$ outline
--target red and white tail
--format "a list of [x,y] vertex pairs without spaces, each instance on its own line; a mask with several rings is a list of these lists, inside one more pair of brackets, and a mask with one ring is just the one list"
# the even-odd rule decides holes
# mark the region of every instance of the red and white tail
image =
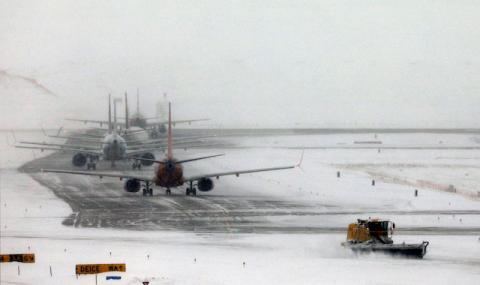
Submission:
[[172,133],[172,129],[171,110],[171,104],[169,101],[168,108],[168,128],[167,147],[167,159],[173,159],[173,150]]

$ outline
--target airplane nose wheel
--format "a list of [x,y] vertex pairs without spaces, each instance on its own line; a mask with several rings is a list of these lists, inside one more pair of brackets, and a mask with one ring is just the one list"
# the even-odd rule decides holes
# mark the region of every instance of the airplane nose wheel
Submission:
[[152,196],[153,194],[153,189],[151,188],[143,188],[143,196]]
[[94,158],[93,157],[89,157],[89,160],[87,164],[87,170],[93,169],[91,170],[96,170],[96,163]]
[[166,193],[166,195],[171,195],[171,190],[167,188]]
[[153,194],[153,190],[154,189],[150,188],[150,183],[147,181],[145,184],[144,188],[142,189],[143,193],[143,196],[152,196]]
[[137,161],[135,161],[134,163],[133,161],[132,168],[134,170],[136,169],[141,170],[142,164],[141,166],[141,162]]
[[195,187],[193,187],[193,183],[190,183],[190,187],[187,187],[186,190],[186,196],[191,196],[189,195],[195,196],[197,195],[197,191]]
[[96,163],[92,162],[93,163],[87,163],[87,170],[91,170],[89,169],[95,170],[96,168]]

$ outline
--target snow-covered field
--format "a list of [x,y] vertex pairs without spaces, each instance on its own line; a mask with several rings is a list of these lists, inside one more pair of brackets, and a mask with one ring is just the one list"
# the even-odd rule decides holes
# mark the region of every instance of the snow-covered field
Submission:
[[[301,169],[224,178],[219,180],[211,194],[234,195],[260,195],[295,201],[320,201],[328,206],[318,211],[332,211],[331,215],[310,216],[300,221],[306,226],[320,223],[331,226],[346,226],[356,218],[355,211],[387,214],[381,217],[395,221],[398,227],[427,227],[473,229],[473,233],[460,235],[437,232],[420,235],[394,235],[395,242],[410,242],[431,241],[424,260],[394,258],[382,255],[356,256],[339,245],[346,238],[344,233],[318,234],[308,233],[280,234],[193,233],[189,232],[137,231],[75,228],[62,226],[63,219],[72,213],[69,206],[26,174],[16,171],[18,166],[34,158],[32,152],[12,148],[6,144],[2,133],[0,166],[1,234],[0,252],[6,253],[35,252],[36,264],[1,263],[0,284],[95,284],[95,276],[74,276],[74,265],[81,263],[127,263],[127,273],[98,275],[98,284],[138,284],[147,279],[153,284],[450,284],[480,284],[480,199],[474,195],[480,189],[479,150],[459,149],[386,149],[379,152],[375,149],[306,149]],[[222,170],[290,164],[298,161],[301,150],[277,147],[312,147],[322,145],[352,144],[356,140],[374,140],[373,135],[351,135],[254,137],[237,139],[235,143],[252,148],[217,150],[228,154],[224,157],[185,165],[185,173],[192,174]],[[478,146],[477,136],[469,134],[380,134],[378,139],[383,141],[383,146],[403,146],[434,145],[453,146]],[[288,227],[299,221],[287,216],[273,221]],[[105,281],[105,275],[123,275],[122,281]],[[459,191],[452,193],[443,188],[453,184]],[[353,213],[350,215],[335,215],[339,211]],[[414,189],[419,189],[419,197],[414,197]],[[371,185],[371,179],[376,179],[376,186]],[[449,214],[456,211],[464,214]],[[36,153],[35,157],[46,154]]]

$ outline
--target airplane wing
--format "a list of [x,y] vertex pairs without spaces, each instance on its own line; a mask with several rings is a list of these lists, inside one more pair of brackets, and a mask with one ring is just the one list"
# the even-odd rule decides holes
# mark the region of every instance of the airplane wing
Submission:
[[199,175],[189,177],[185,177],[184,180],[190,182],[196,181],[203,178],[209,178],[213,177],[220,178],[218,177],[223,176],[236,175],[237,177],[241,174],[254,173],[259,172],[274,171],[278,170],[291,169],[296,167],[299,165],[292,165],[290,166],[286,166],[267,168],[263,168],[246,170],[234,171],[222,172]]
[[[194,142],[203,139],[217,137],[216,135],[206,135],[204,136],[190,136],[174,138],[173,140],[175,143]],[[157,139],[137,140],[126,140],[127,143],[133,146],[134,145],[151,144],[160,143],[164,143],[166,144],[167,139],[165,138],[161,138]]]
[[172,120],[172,125],[181,124],[187,123],[190,124],[193,122],[205,121],[209,121],[211,119],[206,118],[202,118],[202,119],[183,120]]
[[161,149],[157,147],[156,148],[150,147],[152,148],[137,149],[131,150],[127,150],[126,152],[126,156],[129,158],[135,158],[135,156],[142,154],[146,152],[160,151]]
[[[212,158],[225,155],[226,154],[215,154],[217,155],[212,155],[200,157],[193,158],[175,161],[175,163],[181,164],[182,163],[190,162],[200,160],[211,158]],[[134,159],[142,161],[147,161],[160,164],[164,164],[166,162],[164,161],[159,160],[144,158],[137,157]]]
[[[172,120],[172,125],[180,124],[184,124],[186,123],[190,124],[193,122],[205,121],[209,121],[211,119],[205,118],[201,119],[183,120]],[[168,124],[168,121],[158,121],[156,122],[147,122],[147,127],[155,126],[160,125]],[[152,119],[154,118],[150,118],[148,119]]]
[[103,142],[103,140],[99,137],[95,137],[87,136],[83,137],[79,136],[68,136],[52,135],[48,135],[48,137],[66,139],[68,139],[82,141],[94,142],[99,143]]
[[61,151],[68,152],[77,153],[81,153],[90,155],[99,156],[103,155],[103,152],[99,150],[91,150],[72,148],[64,148],[45,146],[27,146],[18,145],[14,146],[17,148],[32,149],[38,149],[42,151],[45,150]]
[[101,138],[102,139],[105,137],[101,135],[96,135],[86,134],[83,136],[67,136],[61,135],[62,131],[63,131],[63,127],[59,127],[61,128],[58,130],[56,135],[52,135],[48,134],[42,127],[42,132],[43,132],[45,136],[55,138],[69,139],[82,140],[88,141],[101,142]]
[[[132,145],[128,144],[128,150],[137,150],[143,148],[149,148],[153,149],[154,148],[159,149],[163,149],[167,147],[167,143],[165,142],[154,142],[152,143],[136,144]],[[186,141],[177,142],[175,146],[186,147],[200,145],[200,143],[205,143],[205,141],[201,140],[190,140]]]
[[[145,152],[156,151],[162,151],[167,148],[167,143],[163,141],[165,140],[161,140],[155,143],[135,144],[134,145],[128,144],[127,151],[127,155],[131,157]],[[200,140],[188,140],[184,141],[176,142],[177,147],[185,150],[189,148],[195,147],[210,146],[214,146],[214,144],[204,144],[204,141]]]
[[151,177],[144,176],[136,174],[131,175],[126,173],[103,172],[89,171],[73,171],[69,170],[49,169],[41,169],[41,172],[50,173],[61,173],[68,174],[81,175],[96,176],[100,178],[107,177],[119,178],[120,180],[125,179],[135,179],[148,182],[153,182],[154,179]]
[[[82,119],[68,118],[64,120],[70,121],[81,122],[85,124],[89,123],[93,123],[98,124],[101,126],[106,125],[108,126],[109,122],[106,120],[98,120]],[[117,125],[125,125],[125,124],[121,122],[117,122]]]
[[[139,144],[128,144],[127,155],[127,156],[132,158],[138,155],[146,152],[155,151],[160,151],[166,148],[167,146],[165,139],[161,139],[159,140],[155,140],[143,141],[149,143]],[[179,145],[183,145],[183,148],[190,147],[193,143],[197,142],[193,140],[187,141],[189,140],[180,142],[176,143]],[[197,138],[201,138],[203,137],[199,137]]]
[[56,146],[62,148],[72,148],[81,149],[92,150],[96,150],[99,148],[92,146],[83,145],[63,144],[56,143],[38,142],[24,141],[20,141],[17,143],[31,145],[50,146]]
[[128,135],[129,135],[141,133],[148,132],[148,130],[142,129],[138,129],[134,130],[130,129],[125,129],[123,130],[127,136]]

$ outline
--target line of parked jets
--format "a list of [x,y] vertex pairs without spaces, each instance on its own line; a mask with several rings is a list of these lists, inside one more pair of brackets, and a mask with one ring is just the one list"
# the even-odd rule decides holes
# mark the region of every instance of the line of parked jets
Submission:
[[[144,196],[153,196],[152,186],[155,185],[165,189],[167,195],[171,195],[171,189],[187,184],[185,195],[197,196],[197,190],[204,192],[210,191],[215,187],[212,178],[218,179],[222,176],[234,175],[238,177],[241,174],[290,169],[300,166],[303,156],[303,152],[299,163],[294,165],[221,172],[189,176],[184,175],[182,164],[194,161],[212,158],[224,155],[218,154],[180,160],[175,158],[173,154],[173,147],[174,143],[184,148],[192,146],[200,140],[210,136],[173,138],[172,126],[176,124],[207,120],[209,119],[180,120],[172,121],[171,103],[168,104],[168,121],[147,122],[158,117],[146,118],[140,114],[137,93],[137,112],[131,119],[129,114],[127,93],[125,95],[125,121],[121,123],[117,122],[116,107],[119,100],[113,99],[113,122],[112,118],[112,102],[110,94],[108,100],[108,121],[96,120],[72,119],[67,120],[88,123],[95,123],[101,126],[96,129],[107,133],[101,135],[88,133],[83,135],[69,136],[61,135],[61,128],[56,135],[45,134],[49,137],[66,139],[79,143],[54,143],[27,141],[20,141],[16,143],[17,148],[49,150],[73,153],[72,164],[77,167],[87,166],[87,171],[80,171],[61,169],[42,169],[42,172],[103,177],[111,177],[125,180],[123,189],[129,192],[138,192],[142,190]],[[115,161],[125,160],[132,161],[132,170],[139,169],[144,166],[158,165],[154,171],[153,176],[148,176],[137,174],[91,171],[96,169],[96,164],[99,159],[111,162],[111,167],[115,168]],[[164,151],[166,147],[166,155],[161,161],[155,158],[154,151]],[[140,139],[135,136],[141,133],[148,133],[148,138]],[[159,138],[157,134],[167,132],[166,138]],[[103,125],[107,125],[108,129],[102,129]]]

